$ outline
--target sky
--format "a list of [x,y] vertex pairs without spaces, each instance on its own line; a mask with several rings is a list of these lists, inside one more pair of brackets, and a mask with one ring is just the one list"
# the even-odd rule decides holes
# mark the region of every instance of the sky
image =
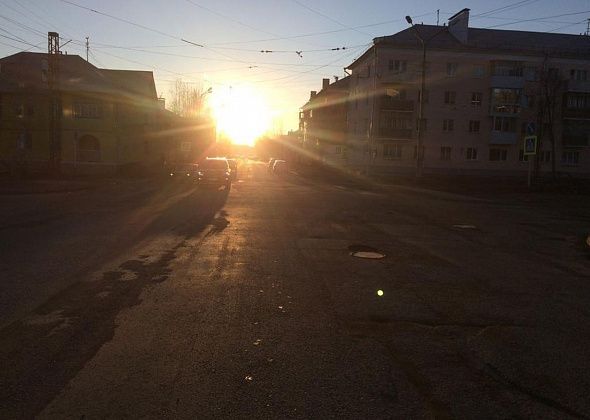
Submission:
[[7,56],[23,50],[47,52],[46,32],[57,31],[62,39],[62,51],[86,57],[85,39],[89,38],[89,61],[98,67],[153,71],[159,96],[169,98],[172,83],[179,79],[205,91],[211,87],[213,100],[231,100],[232,95],[253,95],[263,102],[275,129],[281,131],[297,128],[298,110],[308,99],[310,90],[321,90],[322,78],[344,77],[344,68],[368,48],[374,37],[390,35],[406,28],[405,15],[411,15],[415,23],[436,24],[438,11],[441,26],[453,14],[466,7],[471,9],[470,27],[536,31],[549,31],[578,34],[587,31],[586,21],[590,16],[590,0],[539,0],[471,1],[321,0],[4,0],[0,0],[0,56]]

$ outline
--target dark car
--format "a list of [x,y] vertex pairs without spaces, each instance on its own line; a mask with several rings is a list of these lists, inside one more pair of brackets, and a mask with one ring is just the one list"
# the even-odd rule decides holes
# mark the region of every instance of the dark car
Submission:
[[198,165],[194,164],[180,164],[173,166],[169,173],[170,177],[180,178],[183,179],[196,177],[198,173]]
[[231,180],[233,181],[237,181],[238,177],[238,167],[237,160],[235,159],[227,159],[230,168],[231,174]]
[[223,158],[207,158],[199,163],[198,180],[197,178],[198,185],[217,187],[223,186],[227,189],[231,189],[231,171],[227,159]]

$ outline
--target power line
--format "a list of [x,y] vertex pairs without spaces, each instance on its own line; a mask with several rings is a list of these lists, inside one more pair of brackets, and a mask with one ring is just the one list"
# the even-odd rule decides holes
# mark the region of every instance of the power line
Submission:
[[477,14],[472,16],[472,18],[479,18],[484,17],[497,12],[504,12],[518,8],[528,4],[533,3],[538,1],[540,0],[522,0],[515,3],[514,3],[501,7]]
[[492,26],[487,27],[484,29],[489,29],[506,26],[512,25],[520,23],[539,21],[555,18],[567,16],[571,16],[590,13],[590,10],[586,11],[584,11],[569,13],[550,16],[537,18],[525,19],[507,23],[494,25]]
[[[350,29],[337,29],[333,30],[325,31],[308,33],[276,38],[271,38],[254,40],[244,41],[236,41],[208,44],[213,47],[221,45],[239,44],[254,43],[271,41],[286,40],[310,37],[348,31]],[[350,28],[356,29],[372,27],[386,25],[399,22],[404,21],[404,19],[397,19],[375,23],[352,27]],[[435,13],[426,13],[419,15],[415,16],[415,18],[424,17]]]
[[306,9],[314,13],[327,19],[332,22],[337,24],[347,29],[347,30],[351,30],[370,37],[373,37],[373,35],[360,31],[357,29],[344,24],[341,22],[321,12],[306,5],[300,1],[298,0],[292,0],[293,2]]

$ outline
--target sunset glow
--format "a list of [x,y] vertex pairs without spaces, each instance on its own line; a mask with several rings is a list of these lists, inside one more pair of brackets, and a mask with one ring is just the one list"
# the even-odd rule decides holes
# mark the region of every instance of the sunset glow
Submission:
[[211,105],[213,114],[217,124],[217,130],[220,135],[228,138],[233,144],[253,146],[256,140],[270,128],[270,112],[263,96],[252,89],[241,87],[237,88],[229,88],[221,90],[216,90],[211,99]]

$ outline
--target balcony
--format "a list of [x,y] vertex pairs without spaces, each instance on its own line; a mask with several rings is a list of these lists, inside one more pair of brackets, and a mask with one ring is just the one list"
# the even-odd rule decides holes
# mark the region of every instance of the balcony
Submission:
[[401,99],[393,98],[389,96],[379,98],[379,106],[381,110],[395,111],[408,112],[414,112],[414,101],[405,99]]
[[492,88],[502,88],[519,89],[524,88],[525,82],[525,76],[496,75],[492,75],[490,79]]
[[571,80],[567,80],[566,89],[569,92],[590,92],[590,81],[586,80],[577,80],[569,79]]
[[496,131],[491,131],[490,136],[490,140],[489,144],[496,145],[517,145],[518,136],[516,132]]
[[384,128],[379,128],[379,137],[391,139],[404,139],[411,140],[413,137],[413,129],[406,129]]
[[565,119],[590,119],[590,108],[564,108],[562,111],[562,117]]

